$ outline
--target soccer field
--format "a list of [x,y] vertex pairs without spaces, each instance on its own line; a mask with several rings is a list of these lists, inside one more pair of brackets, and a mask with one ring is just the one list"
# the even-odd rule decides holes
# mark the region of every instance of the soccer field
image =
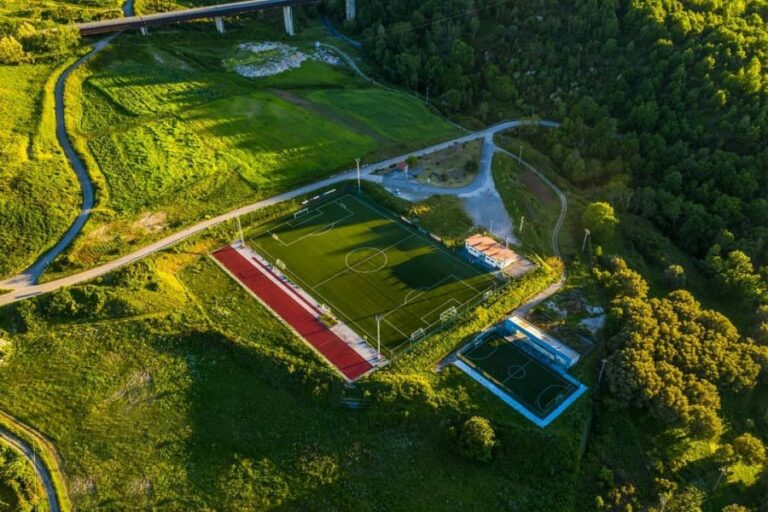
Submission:
[[494,332],[480,344],[459,355],[460,359],[477,371],[539,418],[545,418],[571,395],[578,390],[578,386],[554,370],[528,354],[517,346],[521,341],[510,341]]
[[304,209],[289,217],[268,224],[262,232],[250,241],[252,246],[321,303],[325,304],[343,321],[375,347],[377,338],[377,315],[380,315],[381,345],[386,355],[391,356],[408,346],[467,306],[481,302],[487,292],[491,292],[501,284],[494,276],[452,254],[440,245],[400,222],[367,200],[355,195],[345,195],[336,199]]

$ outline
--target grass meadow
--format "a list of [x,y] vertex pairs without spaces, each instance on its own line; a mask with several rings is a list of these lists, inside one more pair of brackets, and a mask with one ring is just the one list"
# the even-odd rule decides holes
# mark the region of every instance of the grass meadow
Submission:
[[53,107],[53,90],[57,69],[54,64],[26,64],[18,66],[0,66],[0,117],[3,121],[0,125],[0,255],[0,277],[12,275],[30,265],[39,254],[49,247],[64,233],[76,214],[80,203],[79,186],[55,139],[55,115]]
[[[158,236],[171,229],[354,166],[356,156],[368,161],[455,136],[458,130],[429,111],[421,102],[407,95],[370,87],[345,67],[310,61],[298,68],[264,79],[247,79],[227,70],[223,64],[239,43],[280,38],[279,34],[255,24],[245,28],[234,27],[224,36],[215,33],[207,24],[193,24],[151,34],[151,38],[125,34],[74,77],[69,91],[75,104],[68,110],[69,126],[98,186],[98,204],[92,220],[69,254],[58,261],[56,271],[67,271],[102,261]],[[313,31],[289,41],[301,49],[310,53]]]
[[[387,368],[349,389],[317,356],[205,256],[223,240],[203,237],[86,285],[0,310],[0,325],[14,345],[13,355],[0,366],[0,407],[41,430],[58,446],[65,460],[73,503],[78,510],[139,509],[233,510],[372,511],[521,509],[535,511],[572,510],[574,481],[587,402],[576,405],[546,431],[538,430],[453,367],[435,374],[431,365],[471,334],[557,277],[540,270],[521,279],[510,291],[456,324],[456,330],[429,338]],[[489,417],[500,440],[492,461],[481,463],[465,459],[457,449],[452,428],[476,413]],[[360,398],[367,406],[354,410],[342,406],[345,398]]]

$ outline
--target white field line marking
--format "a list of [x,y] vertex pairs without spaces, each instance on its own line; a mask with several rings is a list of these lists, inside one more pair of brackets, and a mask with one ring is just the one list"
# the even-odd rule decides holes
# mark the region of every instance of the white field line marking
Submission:
[[[546,413],[553,402],[557,401],[565,392],[569,391],[569,387],[558,384],[551,384],[545,388],[537,395],[536,404],[539,409],[541,413]],[[542,396],[552,388],[559,388],[563,391],[550,400],[544,407],[541,403]]]
[[478,350],[479,348],[484,346],[486,344],[484,343],[474,348],[464,356],[473,361],[482,361],[487,359],[495,355],[499,348],[501,344],[498,344],[493,347],[493,351],[483,356],[472,356],[471,354]]
[[282,281],[275,275],[267,269],[264,268],[259,264],[251,260],[253,256],[246,251],[239,248],[234,248],[248,263],[280,289],[284,295],[297,304],[315,318],[321,313],[318,310],[296,297],[296,294],[300,294],[296,290],[292,290],[288,284]]
[[[532,360],[529,359],[528,361],[521,365],[511,365],[508,369],[508,375],[502,382],[505,386],[508,380],[515,378],[510,375],[509,374],[509,368],[514,367],[516,367],[518,370],[521,369],[525,371],[527,367],[531,364]],[[526,374],[527,376],[527,371]],[[519,379],[514,379],[517,380]]]
[[[483,272],[463,259],[449,252],[445,247],[428,237],[424,236],[420,233],[416,233],[415,236],[424,241],[434,250],[448,257],[452,260],[456,260],[460,264],[473,272],[474,276],[490,277],[491,281],[498,282],[497,278]],[[395,224],[398,228],[406,232],[411,233],[410,229],[403,226],[400,220],[394,217],[389,213],[365,202],[354,196],[342,196],[345,197],[349,197],[357,201],[358,203]]]
[[[374,257],[379,255],[379,253],[384,253],[386,256],[386,251],[395,247],[401,243],[415,236],[411,233],[410,236],[399,240],[391,245],[379,250],[379,252],[374,253],[356,263],[358,264],[362,263]],[[345,265],[345,268],[335,274],[315,285],[314,288],[319,287],[352,270],[351,268]],[[388,255],[386,260],[389,260]]]
[[296,228],[307,222],[324,214],[321,206],[317,208],[312,210],[308,213],[297,218],[296,217],[284,223],[293,228]]
[[463,304],[457,299],[453,298],[449,298],[447,301],[421,316],[420,318],[422,322],[429,326],[436,322],[430,322],[424,319],[428,317],[434,313],[439,310],[440,313],[449,309],[451,306],[446,307],[447,304],[456,303],[457,308]]
[[405,333],[395,325],[387,320],[388,319],[382,319],[384,322],[399,333],[406,338],[409,338],[407,337],[410,336]]
[[412,303],[417,299],[423,295],[435,289],[442,283],[452,278],[455,279],[457,278],[451,274],[438,281],[425,289],[419,289],[417,294],[413,298],[409,299],[410,291],[406,296],[402,304],[399,305],[384,315],[386,317],[398,311],[404,307]]
[[271,235],[287,226],[291,228],[295,228],[304,222],[326,214],[325,207],[334,204],[349,212],[345,216],[335,220],[323,226],[319,227],[314,231],[295,240],[287,244],[280,239],[278,234],[278,241],[284,246],[289,246],[303,239],[313,235],[316,232],[326,228],[330,225],[331,229],[338,223],[347,219],[351,216],[356,215],[347,207],[338,201],[343,198],[338,198],[330,202],[316,207],[310,212],[315,212],[319,211],[320,213],[309,218],[305,216],[301,217],[302,221],[294,226],[295,219],[286,220],[270,228],[267,228],[253,235],[252,239],[257,239],[268,234]]

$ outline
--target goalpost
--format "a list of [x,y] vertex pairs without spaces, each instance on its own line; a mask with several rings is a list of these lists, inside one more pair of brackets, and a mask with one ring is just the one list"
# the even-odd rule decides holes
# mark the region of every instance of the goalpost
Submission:
[[286,270],[287,266],[286,265],[281,259],[277,259],[275,262],[275,266],[282,270]]
[[456,306],[453,306],[440,313],[440,320],[444,323],[453,319],[457,314],[457,310]]
[[419,339],[423,337],[425,333],[424,328],[420,328],[416,330],[410,335],[410,341],[414,341]]
[[293,217],[295,219],[299,217],[308,213],[309,212],[309,208],[304,208],[294,212]]

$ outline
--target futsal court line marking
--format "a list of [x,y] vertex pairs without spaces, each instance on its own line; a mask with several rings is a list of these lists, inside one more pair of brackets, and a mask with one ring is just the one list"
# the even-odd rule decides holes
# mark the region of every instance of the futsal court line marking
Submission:
[[[519,365],[509,365],[507,368],[507,373],[509,373],[509,368],[516,367],[523,370],[525,372],[522,377],[513,379],[515,380],[519,380],[524,378],[528,375],[526,370],[528,366],[533,362],[530,359],[523,364]],[[504,386],[506,386],[507,381],[514,378],[510,375],[509,375],[502,381],[501,381]]]
[[472,349],[473,350],[466,354],[464,354],[469,360],[474,361],[482,361],[487,359],[496,354],[499,350],[500,344],[496,344],[493,348],[493,351],[483,356],[479,357],[475,357],[470,354],[484,346],[488,342],[486,342]]
[[[542,413],[546,413],[555,401],[558,401],[558,398],[563,397],[566,393],[564,392],[570,391],[570,387],[559,384],[551,384],[543,389],[537,396],[536,401],[536,405]],[[542,395],[550,390],[552,388],[559,388],[564,391],[558,394],[548,402],[545,407],[541,405],[541,401]]]
[[[387,251],[395,247],[401,243],[413,237],[415,235],[411,234],[408,237],[401,239],[394,243],[382,249],[377,249],[377,251],[369,256],[358,262],[356,264],[362,263],[376,256],[381,252],[386,254]],[[335,274],[315,285],[314,284],[314,288],[319,287],[336,278],[343,274],[353,270],[353,269],[346,265],[346,261],[344,268]],[[375,248],[371,246],[370,248]],[[388,255],[387,257],[389,262]]]

